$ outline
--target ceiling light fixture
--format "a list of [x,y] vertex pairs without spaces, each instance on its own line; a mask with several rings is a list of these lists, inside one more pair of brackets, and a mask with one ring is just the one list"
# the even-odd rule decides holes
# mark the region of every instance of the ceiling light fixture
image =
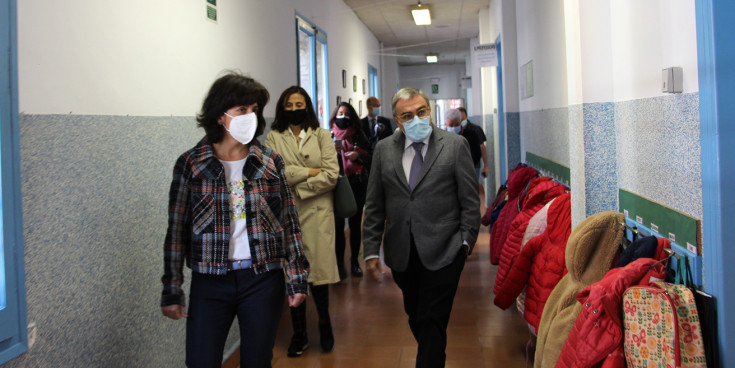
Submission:
[[414,21],[416,25],[431,25],[431,20],[430,12],[428,7],[422,6],[421,2],[419,1],[417,6],[412,7],[411,11]]
[[438,60],[438,54],[436,53],[430,53],[426,54],[426,59],[427,63],[436,63]]

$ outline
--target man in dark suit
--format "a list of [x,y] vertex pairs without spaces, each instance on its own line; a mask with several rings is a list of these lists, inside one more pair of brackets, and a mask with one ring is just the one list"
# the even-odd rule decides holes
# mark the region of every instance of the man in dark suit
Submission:
[[368,115],[361,120],[363,129],[366,135],[370,140],[373,146],[374,147],[377,142],[393,134],[395,127],[391,122],[391,120],[380,115],[381,102],[378,98],[370,96],[366,101]]
[[439,129],[431,124],[428,98],[419,89],[405,88],[398,91],[392,101],[394,119],[401,131],[379,142],[373,154],[372,169],[369,177],[363,228],[363,245],[367,271],[376,281],[381,282],[382,267],[379,257],[381,241],[384,247],[385,262],[392,270],[394,280],[402,291],[410,328],[418,344],[416,367],[443,367],[446,359],[446,331],[461,272],[467,257],[473,249],[480,226],[480,208],[477,181],[467,141],[463,137]]

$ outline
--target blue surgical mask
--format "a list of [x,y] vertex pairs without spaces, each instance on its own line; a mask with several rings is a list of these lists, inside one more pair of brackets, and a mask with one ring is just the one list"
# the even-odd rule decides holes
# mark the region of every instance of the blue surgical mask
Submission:
[[379,116],[381,112],[381,108],[379,107],[373,107],[372,110],[372,115]]
[[410,141],[415,142],[422,142],[429,137],[432,131],[432,127],[430,121],[430,117],[428,116],[421,118],[416,116],[411,120],[403,123],[404,131],[406,136]]
[[460,126],[452,127],[446,126],[446,131],[451,132],[456,134],[460,134],[461,132],[462,127]]
[[468,122],[468,120],[462,120],[461,122],[461,126],[462,128],[466,127],[466,126]]

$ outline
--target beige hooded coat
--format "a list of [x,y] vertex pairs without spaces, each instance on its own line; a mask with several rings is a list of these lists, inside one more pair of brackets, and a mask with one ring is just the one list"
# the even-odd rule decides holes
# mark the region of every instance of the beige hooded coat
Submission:
[[542,314],[538,332],[534,368],[550,368],[555,366],[565,342],[583,306],[576,299],[577,294],[590,285],[601,280],[604,276],[617,262],[621,241],[624,234],[624,214],[612,211],[608,211],[592,215],[580,223],[577,227],[573,229],[568,240],[565,255],[565,260],[568,273],[563,277],[550,294]]
[[[339,282],[335,251],[335,237],[332,190],[336,184],[339,171],[336,151],[329,131],[325,129],[306,129],[300,150],[296,139],[289,129],[280,132],[273,130],[268,133],[265,144],[283,157],[285,164],[286,179],[291,187],[299,218],[305,255],[310,265],[309,282],[315,285],[320,285]],[[321,168],[322,172],[313,177],[309,177],[309,168]]]

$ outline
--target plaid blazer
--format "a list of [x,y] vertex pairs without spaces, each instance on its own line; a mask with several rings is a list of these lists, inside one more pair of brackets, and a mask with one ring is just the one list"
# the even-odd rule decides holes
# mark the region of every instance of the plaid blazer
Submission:
[[[185,299],[182,287],[184,262],[194,272],[219,275],[226,275],[230,235],[230,216],[229,196],[223,164],[215,157],[212,146],[205,137],[193,148],[182,154],[175,164],[169,196],[169,223],[164,245],[164,274],[162,278],[163,287],[161,306],[178,304],[185,305]],[[296,208],[285,176],[283,159],[276,153],[253,139],[243,170],[245,186],[247,229],[254,270],[256,274],[284,268],[289,281],[287,287],[289,295],[300,293],[306,294],[309,266],[303,251],[300,227]]]

